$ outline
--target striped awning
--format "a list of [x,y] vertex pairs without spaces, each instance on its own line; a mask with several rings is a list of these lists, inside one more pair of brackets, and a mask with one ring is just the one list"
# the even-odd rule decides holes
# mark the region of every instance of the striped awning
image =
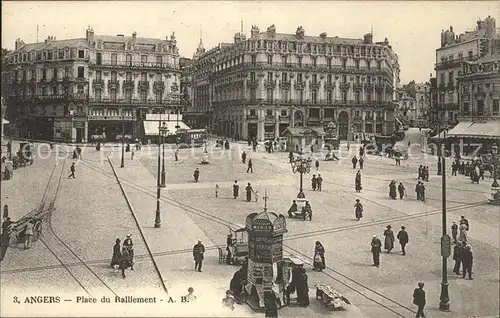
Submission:
[[[159,135],[159,123],[161,122],[154,120],[145,120],[147,121],[143,121],[145,136],[150,136]],[[168,130],[168,131],[167,135],[171,135],[176,133],[177,129],[176,126],[179,125],[181,129],[185,129],[189,130],[191,128],[181,121],[162,121],[162,123],[164,122]]]
[[500,139],[500,121],[478,122],[473,122],[468,121],[464,122],[459,122],[454,128],[447,132],[447,137],[466,138],[479,138],[496,139]]

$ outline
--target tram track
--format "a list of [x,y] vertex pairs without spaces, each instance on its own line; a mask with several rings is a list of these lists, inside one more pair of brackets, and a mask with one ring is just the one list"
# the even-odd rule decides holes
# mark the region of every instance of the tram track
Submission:
[[[324,274],[331,279],[348,288],[363,297],[399,317],[407,317],[410,313],[415,315],[415,311],[407,306],[378,292],[372,288],[342,273],[331,268],[327,268]],[[369,223],[364,223],[314,231],[287,236],[283,241],[286,242],[296,239],[302,239],[335,232],[345,231],[382,224],[425,216],[432,214],[442,213],[440,209],[431,212],[429,211],[422,213],[377,221]],[[190,214],[198,216],[220,225],[232,227],[239,227],[239,225],[217,216],[174,199],[161,197],[160,200],[171,205],[179,208]],[[125,179],[119,178],[124,185],[143,193],[155,197],[155,192],[145,188]],[[312,258],[300,252],[284,243],[284,249],[292,254],[297,255],[306,260],[312,265]],[[451,208],[448,210],[462,210],[485,203],[482,201],[457,207]],[[104,169],[86,164],[87,167],[104,175],[111,177]]]
[[[118,296],[116,292],[68,245],[56,232],[52,223],[52,218],[53,214],[56,209],[55,205],[58,197],[61,186],[61,181],[65,171],[64,170],[67,158],[62,159],[60,162],[58,157],[48,181],[40,203],[39,208],[47,208],[47,203],[49,211],[46,220],[48,232],[45,236],[42,230],[42,236],[38,239],[60,264],[59,268],[64,268],[72,278],[89,297],[102,296],[102,287],[98,291],[95,286],[104,286],[105,289],[115,296]],[[74,263],[76,259],[84,268],[70,268],[68,262]]]

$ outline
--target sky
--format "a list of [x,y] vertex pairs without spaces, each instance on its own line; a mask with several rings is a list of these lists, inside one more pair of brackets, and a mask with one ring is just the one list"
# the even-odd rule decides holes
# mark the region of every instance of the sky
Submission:
[[21,38],[26,43],[36,42],[38,25],[40,42],[50,35],[58,39],[73,38],[84,38],[86,28],[90,25],[97,34],[111,35],[122,34],[129,36],[135,31],[138,37],[165,38],[175,32],[180,55],[191,58],[197,47],[201,36],[206,50],[224,42],[232,42],[234,33],[240,31],[242,19],[244,32],[249,38],[251,25],[257,25],[262,32],[274,23],[278,33],[294,33],[299,25],[303,27],[306,35],[318,35],[324,31],[330,36],[361,38],[373,28],[374,41],[383,41],[386,37],[399,57],[401,85],[411,81],[426,82],[433,71],[435,60],[435,49],[440,46],[440,31],[453,26],[456,34],[474,30],[477,19],[483,19],[489,15],[500,20],[500,1],[393,1],[389,2],[377,1],[230,1],[226,2],[220,1],[78,1],[59,2],[43,1],[2,1],[2,48],[13,49],[17,38]]

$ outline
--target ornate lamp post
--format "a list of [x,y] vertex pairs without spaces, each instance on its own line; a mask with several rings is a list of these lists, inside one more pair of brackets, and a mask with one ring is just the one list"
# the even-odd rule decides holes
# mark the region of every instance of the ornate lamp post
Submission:
[[161,125],[162,121],[161,120],[161,114],[160,117],[158,129],[159,131],[158,138],[158,149],[157,170],[157,196],[156,201],[157,199],[155,218],[155,222],[154,227],[157,228],[161,228],[161,217],[160,204],[161,190],[160,169],[161,146],[161,142],[162,128],[166,126]]
[[121,151],[122,149],[121,156],[122,154],[121,159],[121,166],[119,167],[123,168],[124,166],[124,137],[125,139],[124,132],[124,125],[123,116],[122,118],[122,137],[121,135],[122,142],[121,149],[122,147]]
[[306,158],[299,157],[291,161],[291,165],[293,173],[299,173],[300,175],[300,187],[299,192],[297,196],[298,199],[305,199],[305,195],[303,191],[303,174],[311,172],[310,171],[312,163],[312,159],[310,158],[304,159]]
[[493,188],[498,188],[499,186],[498,181],[497,183],[498,164],[498,157],[497,159],[498,151],[498,147],[496,146],[492,146],[492,152],[493,170],[493,182],[491,186]]
[[163,138],[161,139],[162,149],[162,162],[161,181],[161,187],[166,187],[166,180],[165,161],[165,141],[168,132],[168,128],[165,121],[164,120],[161,127],[160,125],[159,131],[160,129],[160,134]]
[[443,139],[440,144],[440,156],[442,165],[441,169],[442,173],[442,230],[441,245],[442,267],[442,274],[441,291],[439,307],[441,311],[449,311],[450,307],[449,300],[448,281],[447,276],[447,259],[451,253],[451,239],[447,232],[446,205],[446,171],[445,173],[446,162],[445,158],[446,156],[445,151],[442,147],[446,138],[446,132],[447,128],[445,128],[443,132]]

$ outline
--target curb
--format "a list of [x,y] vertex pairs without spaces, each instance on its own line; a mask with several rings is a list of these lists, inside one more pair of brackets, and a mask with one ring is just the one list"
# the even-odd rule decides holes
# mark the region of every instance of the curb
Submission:
[[168,296],[168,290],[165,284],[164,280],[158,267],[156,261],[144,235],[143,231],[136,216],[135,212],[123,187],[118,176],[114,167],[111,161],[108,156],[108,161],[112,169],[117,182],[126,201],[130,211],[133,217],[140,234],[144,242],[149,255],[152,261],[154,267],[160,279],[162,287]]

